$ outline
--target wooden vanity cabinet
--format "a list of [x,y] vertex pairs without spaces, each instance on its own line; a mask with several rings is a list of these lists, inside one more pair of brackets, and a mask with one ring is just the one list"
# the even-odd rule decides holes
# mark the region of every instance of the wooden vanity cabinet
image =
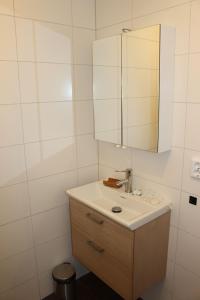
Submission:
[[167,213],[147,224],[133,231],[115,222],[71,197],[70,202],[70,209],[72,240],[72,247],[73,255],[86,267],[95,274],[126,300],[135,300],[154,284],[164,279],[166,272],[167,255],[169,231],[170,212]]

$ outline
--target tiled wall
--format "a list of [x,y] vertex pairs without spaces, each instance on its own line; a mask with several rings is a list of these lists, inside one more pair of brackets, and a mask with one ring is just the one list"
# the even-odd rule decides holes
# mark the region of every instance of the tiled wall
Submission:
[[68,210],[66,203],[65,189],[97,179],[98,175],[98,165],[97,146],[93,138],[92,74],[92,42],[95,36],[95,0],[0,0],[0,300],[36,300],[44,297],[52,292],[51,277],[51,270],[53,266],[71,257]]
[[123,168],[132,166],[134,171],[134,182],[137,187],[148,188],[163,192],[172,199],[174,205],[171,223],[169,254],[167,278],[164,284],[159,285],[144,296],[144,300],[200,300],[200,204],[193,206],[188,204],[188,197],[191,193],[200,197],[200,181],[195,180],[190,177],[191,167],[191,160],[196,157],[200,159],[200,50],[200,1],[170,0],[96,0],[97,38],[109,36],[120,32],[122,27],[137,28],[159,23],[174,26],[176,30],[176,46],[175,85],[174,100],[173,137],[173,147],[171,152],[158,155],[130,149],[123,150],[114,148],[111,144],[101,142],[99,151],[100,167],[100,176],[104,177],[112,174],[115,168]]

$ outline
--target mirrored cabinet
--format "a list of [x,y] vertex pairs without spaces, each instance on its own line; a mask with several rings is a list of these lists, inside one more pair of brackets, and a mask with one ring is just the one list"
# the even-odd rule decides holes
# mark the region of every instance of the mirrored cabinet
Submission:
[[93,48],[93,84],[95,127],[95,139],[113,143],[117,145],[125,146],[153,152],[162,152],[170,150],[171,144],[172,109],[174,73],[174,64],[175,32],[173,28],[160,25],[157,25],[137,30],[123,30],[123,34],[95,41]]

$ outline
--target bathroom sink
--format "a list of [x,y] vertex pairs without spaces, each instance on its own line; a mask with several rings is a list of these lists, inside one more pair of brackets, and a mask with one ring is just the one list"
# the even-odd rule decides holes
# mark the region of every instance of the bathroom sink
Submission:
[[[121,188],[117,190],[109,187],[104,186],[102,182],[98,181],[82,186],[71,189],[66,192],[70,197],[75,199],[81,202],[91,208],[108,217],[118,223],[130,229],[130,230],[134,230],[139,227],[157,218],[171,209],[171,202],[163,197],[145,194],[145,196],[138,196],[126,193]],[[121,213],[114,213],[112,210],[113,207],[121,207]]]

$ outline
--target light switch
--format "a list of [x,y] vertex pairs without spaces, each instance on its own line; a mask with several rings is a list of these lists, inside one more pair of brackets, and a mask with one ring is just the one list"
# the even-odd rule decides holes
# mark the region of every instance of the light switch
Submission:
[[198,179],[200,179],[200,159],[196,159],[192,161],[192,170],[191,177]]

